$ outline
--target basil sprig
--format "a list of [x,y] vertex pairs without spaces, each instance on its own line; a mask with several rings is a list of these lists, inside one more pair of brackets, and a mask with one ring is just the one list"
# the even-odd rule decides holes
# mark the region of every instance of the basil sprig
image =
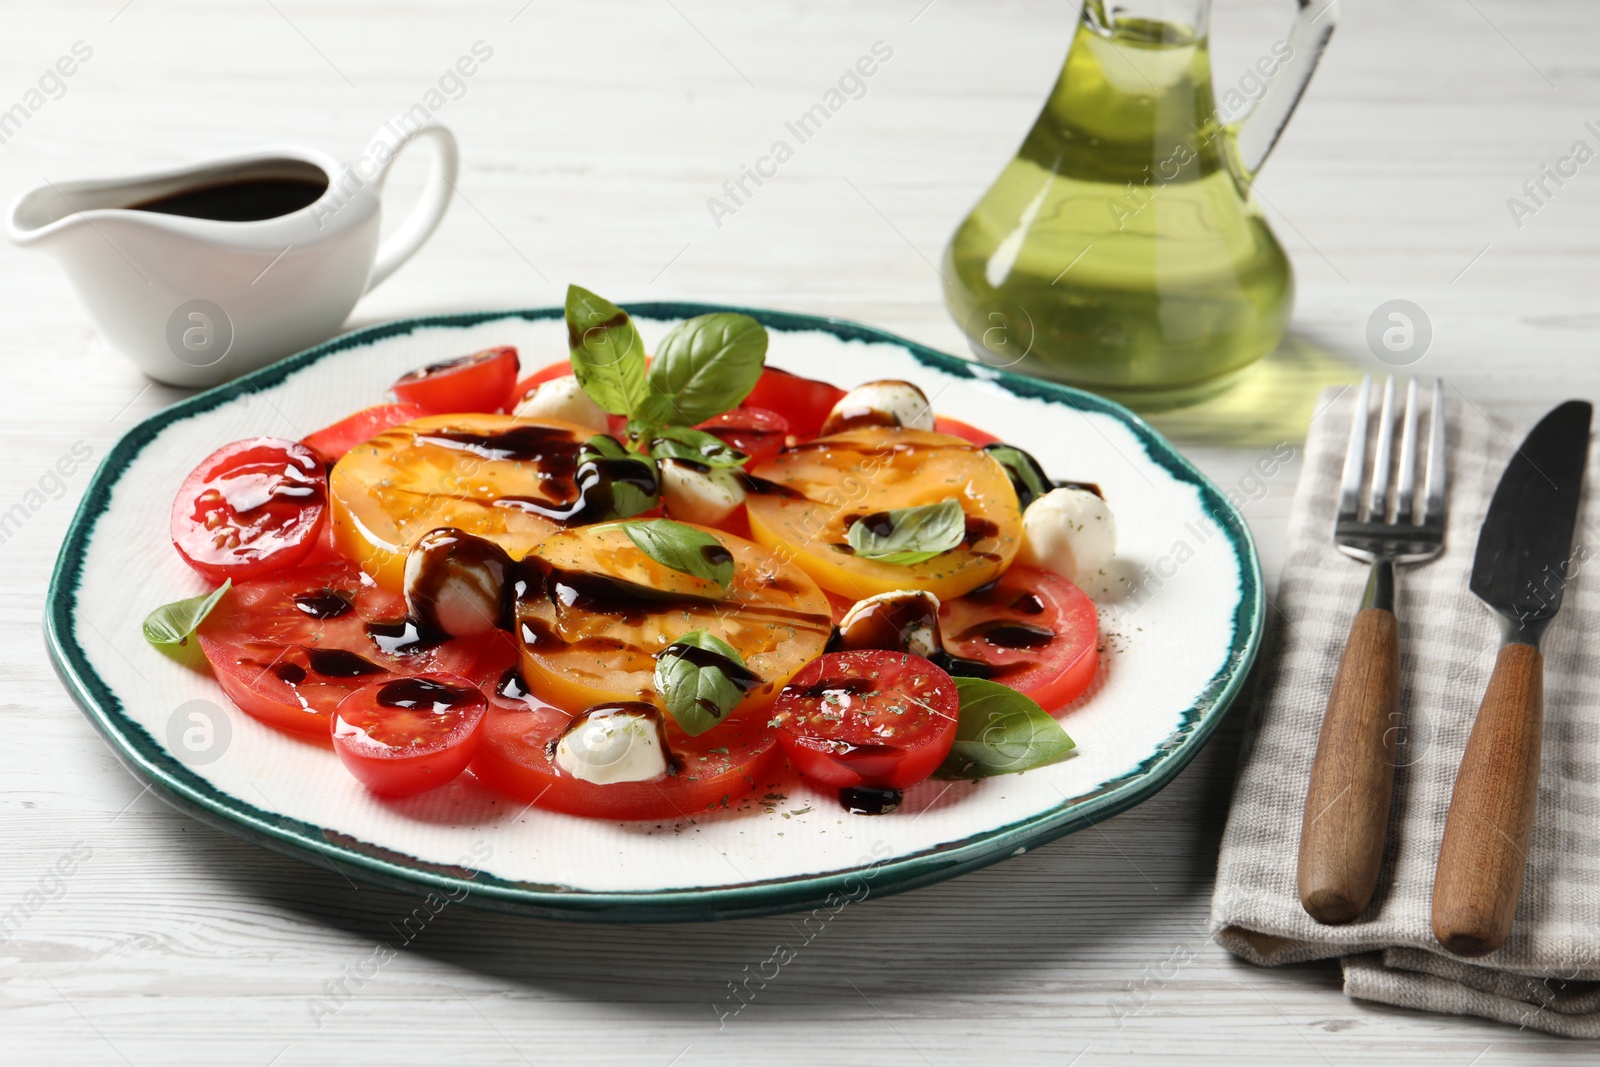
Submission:
[[1000,683],[978,678],[954,677],[960,701],[956,739],[947,758],[935,774],[944,779],[976,779],[1033,769],[1066,759],[1076,746],[1058,722],[1032,699]]
[[701,530],[667,519],[625,521],[619,524],[633,544],[652,560],[670,569],[715,583],[725,592],[733,579],[735,568],[733,555],[717,538]]
[[143,635],[148,642],[159,647],[184,645],[231,587],[231,579],[226,579],[222,585],[212,592],[166,604],[152,611],[143,622]]
[[665,459],[682,459],[704,464],[711,467],[736,467],[742,465],[749,457],[710,433],[690,427],[669,425],[644,431],[648,435],[647,446],[649,454],[658,461]]
[[762,682],[760,677],[750,670],[737,650],[714,635],[697,629],[681,637],[657,655],[654,681],[668,712],[688,735],[697,736],[717,725],[735,708],[747,691]]
[[627,416],[635,425],[629,430],[632,441],[648,441],[662,427],[690,427],[735,407],[747,396],[761,375],[768,344],[767,331],[757,320],[743,314],[720,312],[697,316],[678,324],[662,339],[648,369],[642,340],[627,313],[593,292],[569,285],[565,309],[572,363],[580,388],[608,413]]
[[966,537],[965,513],[957,500],[950,498],[938,503],[877,513],[855,520],[847,530],[847,542],[857,556],[885,563],[908,566],[926,561],[959,546]]
[[629,415],[641,407],[649,396],[643,343],[628,314],[596,294],[574,285],[568,288],[565,311],[572,365],[580,387],[604,410],[614,415]]

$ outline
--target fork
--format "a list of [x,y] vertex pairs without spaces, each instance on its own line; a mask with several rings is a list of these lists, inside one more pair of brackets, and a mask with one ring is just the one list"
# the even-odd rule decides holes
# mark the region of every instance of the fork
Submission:
[[[1421,518],[1417,519],[1415,495],[1419,421],[1417,381],[1409,380],[1401,419],[1398,463],[1393,460],[1396,382],[1391,375],[1384,385],[1371,465],[1365,463],[1372,387],[1369,375],[1360,384],[1341,480],[1334,540],[1341,553],[1370,564],[1370,575],[1330,692],[1307,794],[1298,864],[1298,891],[1305,910],[1320,923],[1348,923],[1367,909],[1374,891],[1384,849],[1401,724],[1399,624],[1395,612],[1396,566],[1433,559],[1443,548],[1445,514],[1443,382],[1433,382]],[[1394,468],[1394,493],[1390,493],[1391,464]]]

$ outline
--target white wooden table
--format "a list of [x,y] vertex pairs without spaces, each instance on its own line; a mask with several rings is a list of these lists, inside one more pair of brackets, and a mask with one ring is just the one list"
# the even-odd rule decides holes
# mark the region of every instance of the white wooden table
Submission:
[[[124,772],[54,679],[38,627],[48,570],[87,473],[55,484],[46,471],[79,440],[101,457],[120,433],[179,394],[145,381],[97,336],[54,265],[10,249],[0,252],[1,510],[28,500],[31,519],[0,546],[0,671],[6,727],[0,747],[0,913],[25,904],[26,921],[0,949],[0,1059],[7,1063],[634,1062],[648,1064],[1088,1064],[1167,1056],[1195,1063],[1410,1062],[1447,1065],[1593,1061],[1593,1048],[1483,1023],[1366,1006],[1343,998],[1334,965],[1254,970],[1209,944],[1204,927],[1240,718],[1161,796],[1103,826],[954,882],[849,908],[735,1018],[717,1024],[730,984],[792,934],[785,917],[663,929],[530,922],[452,907],[359,989],[348,981],[413,903],[240,842],[168,810]],[[166,165],[276,139],[354,153],[385,118],[417,102],[477,40],[494,54],[435,117],[457,131],[466,161],[457,204],[424,253],[357,309],[352,325],[428,311],[558,303],[568,280],[627,301],[671,297],[738,302],[853,317],[959,352],[929,260],[1019,141],[1055,75],[1077,10],[1075,0],[836,0],[403,3],[399,0],[74,0],[11,6],[0,42],[0,110],[81,39],[94,54],[0,146],[0,190],[7,198],[38,181]],[[1562,396],[1598,394],[1600,162],[1581,171],[1517,228],[1504,201],[1582,138],[1600,111],[1599,10],[1576,0],[1517,6],[1505,0],[1355,0],[1259,192],[1300,277],[1294,341],[1232,399],[1161,423],[1224,486],[1237,485],[1264,451],[1302,436],[1315,386],[1378,365],[1364,342],[1368,314],[1392,297],[1421,304],[1435,331],[1420,372],[1444,374],[1476,403],[1527,419]],[[895,50],[868,88],[719,229],[705,204],[878,39]],[[1225,83],[1281,34],[1288,3],[1218,0],[1216,66]],[[1246,507],[1271,575],[1279,567],[1293,464]],[[307,1005],[343,979],[354,995],[319,1028]],[[45,872],[73,848],[93,854],[61,885]],[[1118,1017],[1134,988],[1144,1007]]]

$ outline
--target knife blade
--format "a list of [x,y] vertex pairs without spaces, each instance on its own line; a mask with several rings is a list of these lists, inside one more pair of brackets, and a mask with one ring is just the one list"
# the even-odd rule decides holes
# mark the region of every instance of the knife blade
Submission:
[[1567,584],[1575,574],[1572,546],[1589,446],[1592,404],[1570,400],[1546,414],[1511,458],[1494,494],[1481,529],[1469,588],[1500,616],[1503,642],[1458,770],[1439,855],[1432,906],[1432,928],[1441,945],[1458,956],[1482,956],[1499,948],[1509,935],[1523,882],[1536,804],[1543,715],[1543,661],[1538,645],[1545,629],[1559,611]]
[[[1470,585],[1472,591],[1505,619],[1517,623],[1519,632],[1538,629],[1560,610],[1588,450],[1592,406],[1586,401],[1568,401],[1547,414],[1533,430],[1510,460],[1493,497],[1480,533]],[[1537,644],[1537,631],[1528,643]]]

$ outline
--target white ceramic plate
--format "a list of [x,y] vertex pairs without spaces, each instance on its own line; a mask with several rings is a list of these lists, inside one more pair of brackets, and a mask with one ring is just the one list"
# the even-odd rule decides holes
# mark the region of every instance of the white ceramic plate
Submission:
[[163,796],[201,818],[273,848],[399,888],[447,893],[487,906],[548,915],[621,921],[704,919],[785,910],[926,884],[1013,855],[1125,809],[1158,791],[1193,757],[1234,698],[1257,651],[1264,612],[1259,564],[1245,523],[1220,492],[1138,417],[1101,398],[940,354],[866,326],[790,314],[683,304],[632,305],[647,346],[680,318],[715,310],[745,310],[768,325],[771,364],[848,387],[871,378],[900,378],[921,384],[939,412],[991,430],[1035,454],[1053,476],[1099,483],[1118,520],[1120,570],[1097,590],[1103,641],[1101,680],[1061,717],[1078,746],[1073,758],[1052,766],[975,783],[923,782],[891,816],[849,816],[827,794],[798,784],[767,809],[704,816],[683,824],[616,824],[527,809],[464,779],[411,801],[387,802],[372,797],[323,749],[274,731],[232,708],[210,675],[183,667],[144,645],[139,625],[150,608],[204,590],[168,544],[169,503],[181,478],[200,458],[227,441],[264,434],[296,438],[383,398],[388,384],[412,367],[492,345],[515,344],[527,369],[566,357],[566,335],[559,308],[406,320],[360,330],[169,408],[139,425],[116,446],[96,473],[65,541],[52,585],[46,623],[50,651],[67,686],[120,757]]

